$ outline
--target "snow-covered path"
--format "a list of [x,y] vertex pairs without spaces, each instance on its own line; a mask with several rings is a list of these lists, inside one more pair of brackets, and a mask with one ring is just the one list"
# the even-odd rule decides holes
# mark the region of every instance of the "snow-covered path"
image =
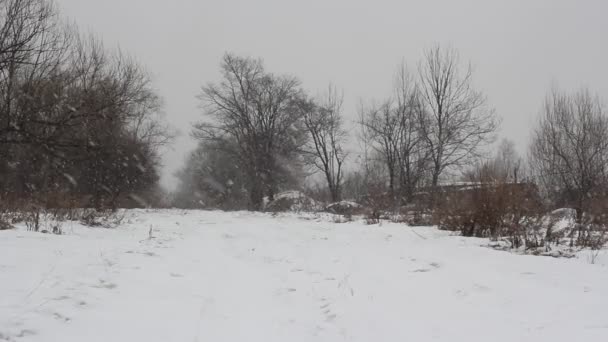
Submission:
[[[328,220],[294,215],[277,216],[248,213],[162,211],[154,212],[134,211],[127,223],[116,229],[93,229],[74,224],[65,226],[66,235],[54,236],[17,230],[0,232],[0,341],[249,341],[608,341],[608,268],[581,260],[513,255],[481,247],[482,240],[457,237],[429,228],[411,228],[395,224],[368,226],[358,223],[335,224]],[[150,226],[154,229],[154,239],[147,239]]]

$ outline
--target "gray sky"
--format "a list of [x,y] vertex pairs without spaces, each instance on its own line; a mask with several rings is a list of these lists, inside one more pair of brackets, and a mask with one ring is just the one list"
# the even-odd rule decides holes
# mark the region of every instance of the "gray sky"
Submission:
[[164,156],[163,184],[172,188],[176,182],[172,175],[183,163],[185,157],[195,144],[189,137],[190,124],[201,117],[196,98],[202,84],[219,80],[219,61],[225,51],[263,58],[269,71],[280,73],[289,73],[299,77],[304,87],[313,93],[325,89],[330,82],[345,90],[345,115],[351,120],[356,118],[356,110],[360,100],[380,99],[389,95],[394,71],[402,59],[414,68],[424,49],[437,43],[458,48],[463,59],[471,61],[475,68],[475,82],[503,120],[500,135],[514,140],[521,152],[525,152],[528,135],[547,91],[555,81],[563,88],[570,89],[586,86],[608,101],[608,44],[606,39],[608,4],[605,0],[512,0],[508,1],[474,0],[391,1],[329,0],[292,1],[288,0],[57,0],[62,12],[82,29],[99,34],[109,47],[118,46],[137,57],[153,75],[157,88],[165,100],[167,120],[183,134]]

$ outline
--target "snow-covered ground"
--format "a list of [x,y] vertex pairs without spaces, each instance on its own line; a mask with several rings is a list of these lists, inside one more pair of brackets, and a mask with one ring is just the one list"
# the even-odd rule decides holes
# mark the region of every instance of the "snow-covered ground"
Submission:
[[[64,224],[65,235],[59,236],[17,230],[0,232],[0,341],[113,341],[264,341],[519,341],[608,341],[608,270],[605,255],[600,255],[592,265],[588,258],[566,259],[517,255],[482,247],[483,240],[457,237],[431,228],[411,228],[397,224],[367,226],[359,222],[339,224],[313,215],[278,215],[173,210],[169,211],[131,211],[127,222],[115,229],[87,228],[75,223]],[[152,226],[154,239],[147,238]]]

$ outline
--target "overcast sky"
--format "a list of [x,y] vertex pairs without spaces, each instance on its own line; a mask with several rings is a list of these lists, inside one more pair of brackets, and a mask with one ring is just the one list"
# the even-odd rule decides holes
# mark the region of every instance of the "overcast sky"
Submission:
[[167,120],[183,134],[164,156],[163,184],[171,188],[177,182],[173,176],[195,144],[189,136],[191,124],[202,116],[195,98],[202,84],[219,80],[219,61],[225,51],[263,58],[269,71],[293,74],[301,79],[305,88],[313,93],[326,88],[330,82],[343,89],[345,96],[345,115],[353,121],[360,100],[380,99],[389,95],[394,71],[402,59],[414,68],[425,49],[437,43],[458,48],[463,59],[470,60],[475,68],[475,85],[484,92],[502,120],[500,136],[512,139],[524,154],[529,133],[548,90],[554,82],[567,90],[587,86],[608,101],[608,21],[604,19],[608,11],[608,0],[512,0],[508,1],[474,0],[389,1],[331,0],[289,1],[285,0],[57,0],[62,12],[84,30],[99,34],[109,47],[117,46],[135,56],[152,74],[157,88],[164,99]]

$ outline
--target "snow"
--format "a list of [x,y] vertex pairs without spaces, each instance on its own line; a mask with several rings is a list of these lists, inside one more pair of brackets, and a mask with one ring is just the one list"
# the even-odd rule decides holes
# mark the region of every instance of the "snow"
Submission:
[[342,201],[336,202],[330,204],[325,207],[325,211],[337,214],[352,214],[357,212],[357,211],[361,212],[363,209],[362,205],[355,202],[343,200]]
[[275,196],[275,200],[280,199],[291,199],[296,200],[306,196],[306,195],[299,191],[295,190],[291,190],[289,191],[281,192]]
[[564,234],[568,233],[573,228],[575,224],[576,214],[575,210],[570,208],[561,208],[553,211],[548,215],[544,219],[543,225],[545,229],[551,225],[551,233],[554,234],[560,233]]
[[584,255],[570,259],[517,255],[484,247],[486,240],[460,237],[428,227],[411,228],[400,224],[365,225],[359,221],[341,224],[333,223],[329,214],[285,214],[271,215],[241,212],[233,213],[176,210],[130,212],[121,226],[114,229],[88,228],[74,222],[63,225],[64,235],[40,234],[19,229],[0,232],[0,341],[164,341],[560,341],[605,341],[608,336],[608,259],[604,253],[592,264]]
[[338,206],[356,208],[362,208],[362,206],[356,202],[343,200],[338,202],[332,203],[326,207],[329,207],[327,208],[334,206]]

